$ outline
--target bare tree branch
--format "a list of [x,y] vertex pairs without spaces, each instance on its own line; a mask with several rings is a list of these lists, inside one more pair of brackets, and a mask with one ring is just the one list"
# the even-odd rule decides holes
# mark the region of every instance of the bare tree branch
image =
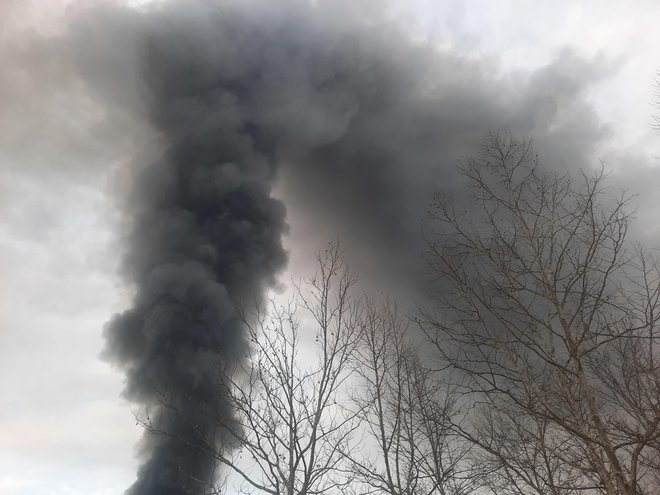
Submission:
[[435,235],[429,238],[430,265],[442,285],[435,313],[428,312],[417,320],[446,364],[461,375],[460,387],[465,401],[473,403],[481,419],[460,429],[463,436],[482,449],[481,463],[493,468],[493,492],[505,493],[638,495],[656,493],[658,485],[658,442],[660,414],[660,383],[658,369],[658,335],[655,323],[659,308],[660,274],[655,260],[640,248],[631,249],[625,238],[632,218],[627,195],[612,198],[605,195],[606,175],[602,169],[592,175],[582,174],[577,182],[565,175],[543,173],[530,143],[496,133],[485,141],[480,156],[466,160],[461,169],[473,187],[473,207],[461,212],[454,204],[439,197],[434,209]]

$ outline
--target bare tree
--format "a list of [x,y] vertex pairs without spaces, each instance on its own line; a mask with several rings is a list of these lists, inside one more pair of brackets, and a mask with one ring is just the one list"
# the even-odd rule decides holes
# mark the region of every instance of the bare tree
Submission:
[[218,460],[233,471],[241,480],[241,492],[295,495],[338,493],[352,480],[344,468],[344,453],[348,448],[351,435],[357,427],[356,417],[341,406],[344,387],[352,372],[349,362],[361,333],[362,311],[361,301],[353,294],[356,278],[342,262],[337,245],[331,245],[319,258],[319,271],[314,278],[297,287],[297,300],[285,308],[273,303],[268,313],[260,312],[245,318],[252,342],[252,352],[249,362],[241,369],[222,373],[222,383],[237,414],[235,423],[218,425],[226,434],[232,437],[239,448],[230,456],[220,452],[215,453]]
[[367,487],[364,492],[394,495],[458,495],[467,492],[472,483],[463,472],[466,449],[451,431],[451,416],[454,412],[454,396],[432,372],[422,366],[406,325],[397,313],[396,305],[391,302],[379,305],[371,301],[367,306],[367,317],[358,354],[360,384],[354,398],[361,420],[367,448],[350,456],[357,478]]
[[658,468],[660,429],[660,369],[658,365],[658,320],[660,277],[654,258],[639,248],[633,250],[625,240],[631,220],[627,196],[610,197],[605,194],[605,175],[602,170],[574,181],[567,175],[544,173],[529,142],[494,134],[486,140],[479,156],[466,161],[461,169],[475,193],[462,208],[453,202],[439,198],[432,213],[436,227],[433,237],[429,236],[430,262],[441,286],[435,309],[418,320],[448,367],[462,375],[463,405],[470,405],[474,420],[460,432],[480,448],[479,466],[490,473],[491,488],[497,493],[565,495],[579,493],[604,493],[610,495],[637,495],[658,493]]

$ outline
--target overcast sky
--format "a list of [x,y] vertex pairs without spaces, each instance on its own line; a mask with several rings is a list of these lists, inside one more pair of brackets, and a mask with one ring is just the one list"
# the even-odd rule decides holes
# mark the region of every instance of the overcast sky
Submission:
[[[8,495],[118,495],[135,480],[134,445],[141,432],[132,417],[131,406],[120,398],[123,375],[98,358],[103,346],[102,329],[113,314],[126,306],[128,292],[117,274],[123,248],[118,229],[122,219],[116,199],[125,181],[121,165],[149,155],[156,139],[147,125],[99,102],[71,67],[71,47],[52,42],[47,50],[35,47],[44,36],[59,40],[76,11],[64,1],[1,2],[0,51],[4,69],[0,79],[0,493]],[[464,69],[494,83],[513,105],[525,98],[545,98],[557,90],[557,105],[571,107],[570,113],[555,109],[553,124],[559,131],[544,129],[548,146],[562,145],[561,129],[583,126],[590,145],[565,156],[586,156],[587,168],[601,159],[619,183],[638,193],[640,233],[657,244],[660,240],[660,218],[654,196],[660,181],[660,132],[651,128],[658,93],[654,83],[660,62],[659,4],[654,1],[470,1],[427,1],[390,3],[389,21],[399,23],[411,39],[432,44],[452,63],[459,59],[480,67]],[[283,172],[276,190],[287,206],[290,232],[284,242],[290,253],[289,269],[282,279],[304,272],[310,252],[334,237],[352,233],[353,226],[316,210],[332,208],[332,200],[321,197],[315,209],[300,189],[292,172]],[[378,265],[364,259],[374,257],[356,240],[352,257],[377,283]],[[566,88],[555,81],[574,78],[581,84],[579,94],[564,100]],[[130,43],[117,38],[118,51],[130,59]],[[132,95],[131,81],[114,82],[112,86]],[[323,163],[324,157],[310,156],[310,161]],[[349,154],[351,142],[339,149]],[[112,79],[113,71],[108,69],[103,78]]]

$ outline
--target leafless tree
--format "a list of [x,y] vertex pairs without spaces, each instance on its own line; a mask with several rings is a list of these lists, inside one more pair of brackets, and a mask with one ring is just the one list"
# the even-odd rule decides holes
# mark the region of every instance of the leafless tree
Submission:
[[371,301],[367,305],[367,317],[358,354],[360,383],[354,398],[361,419],[366,448],[350,456],[357,478],[366,486],[365,493],[382,493],[392,495],[457,495],[466,493],[473,484],[464,471],[465,444],[455,437],[451,429],[451,416],[454,412],[454,396],[433,372],[423,367],[404,320],[397,314],[396,305],[391,301],[381,305]]
[[238,448],[231,457],[217,452],[217,458],[240,478],[242,492],[293,495],[339,493],[352,479],[344,468],[345,454],[350,444],[349,440],[357,425],[354,415],[341,406],[344,387],[352,372],[349,361],[360,336],[362,321],[361,299],[354,294],[356,278],[343,263],[337,245],[333,243],[319,258],[319,271],[315,277],[297,287],[297,300],[291,305],[283,307],[273,303],[268,313],[258,312],[245,318],[252,341],[252,353],[249,362],[242,369],[223,374],[222,380],[231,405],[237,412],[236,423],[218,425],[233,437]]
[[625,193],[617,197],[606,195],[604,171],[580,175],[577,182],[567,175],[543,172],[530,143],[496,133],[486,140],[479,156],[466,161],[460,169],[471,185],[473,195],[461,205],[446,199],[438,199],[433,211],[434,233],[428,235],[431,265],[440,286],[436,307],[418,320],[449,369],[461,374],[462,405],[471,407],[474,420],[459,431],[480,448],[479,465],[490,474],[491,489],[496,493],[563,495],[581,493],[636,495],[659,493],[660,377],[657,320],[660,307],[660,275],[654,257],[625,241],[632,218]]

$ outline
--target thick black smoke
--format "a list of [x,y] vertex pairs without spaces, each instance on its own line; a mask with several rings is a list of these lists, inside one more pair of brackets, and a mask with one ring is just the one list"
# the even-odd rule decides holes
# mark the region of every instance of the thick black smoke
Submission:
[[[143,111],[163,143],[164,153],[155,163],[138,169],[124,212],[130,220],[124,272],[137,291],[131,308],[113,319],[107,328],[107,355],[127,372],[125,396],[147,407],[149,428],[158,434],[146,433],[141,446],[146,459],[129,494],[205,493],[213,479],[215,466],[207,445],[224,450],[227,439],[213,436],[217,421],[227,421],[233,412],[225,406],[217,386],[218,366],[231,367],[246,355],[247,347],[235,305],[259,299],[287,260],[280,240],[285,228],[283,204],[270,196],[279,148],[311,146],[337,138],[344,130],[357,102],[350,100],[351,92],[337,75],[324,69],[335,66],[334,53],[326,53],[323,40],[310,48],[301,41],[315,38],[313,23],[296,17],[306,10],[261,17],[237,8],[200,3],[193,8],[169,4],[134,20],[124,12],[105,11],[115,17],[80,20],[80,30],[88,30],[92,40],[100,40],[93,28],[97,21],[112,33],[122,33],[122,21],[138,52],[139,84],[147,101]],[[112,99],[126,105],[125,93],[109,86],[106,73],[94,64],[107,61],[83,58],[89,78]]]
[[131,308],[113,319],[106,331],[108,357],[126,371],[126,396],[149,409],[149,423],[163,435],[145,434],[141,448],[145,457],[131,495],[201,493],[214,476],[214,461],[205,454],[203,439],[220,449],[232,447],[214,433],[214,416],[228,418],[232,415],[215,388],[218,365],[231,367],[246,355],[247,347],[235,304],[259,299],[287,262],[281,239],[286,230],[284,205],[271,194],[276,180],[312,239],[293,238],[304,247],[339,236],[358,270],[364,268],[374,284],[399,295],[414,293],[424,284],[419,223],[434,191],[461,190],[454,171],[457,159],[475,150],[487,131],[502,128],[538,138],[539,150],[559,166],[587,165],[603,130],[581,99],[586,86],[602,74],[602,69],[565,51],[550,66],[530,75],[498,76],[497,65],[416,43],[395,27],[345,17],[329,3],[292,2],[169,2],[141,10],[107,7],[82,13],[72,29],[81,74],[113,105],[146,120],[162,142],[162,155],[149,165],[135,164],[131,191],[123,209],[129,224],[124,272],[136,291]]

